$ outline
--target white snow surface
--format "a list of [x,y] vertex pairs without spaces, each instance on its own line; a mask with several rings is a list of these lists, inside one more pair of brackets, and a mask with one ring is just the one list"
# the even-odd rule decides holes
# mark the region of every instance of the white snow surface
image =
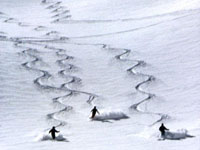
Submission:
[[[194,0],[59,0],[0,0],[0,11],[0,150],[51,150],[55,149],[86,150],[188,150],[200,150],[200,64],[200,0]],[[166,134],[165,140],[160,140],[160,134],[158,129],[162,122],[170,129]],[[54,126],[60,131],[55,140],[52,140],[48,131]],[[95,105],[101,114],[90,120],[91,110]]]
[[129,117],[127,115],[122,112],[104,112],[100,114],[95,116],[93,119],[93,120],[102,121],[103,122],[109,120],[117,120],[126,119]]

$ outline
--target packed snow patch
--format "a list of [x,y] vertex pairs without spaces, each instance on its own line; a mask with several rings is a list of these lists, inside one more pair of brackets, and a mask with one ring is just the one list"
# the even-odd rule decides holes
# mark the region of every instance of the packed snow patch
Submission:
[[93,120],[103,121],[110,120],[118,120],[130,118],[124,113],[119,111],[117,112],[105,112],[101,113],[93,118]]

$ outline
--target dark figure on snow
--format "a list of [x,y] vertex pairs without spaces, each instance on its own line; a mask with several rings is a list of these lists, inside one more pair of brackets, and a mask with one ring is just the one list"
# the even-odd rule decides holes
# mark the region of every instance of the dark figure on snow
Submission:
[[51,130],[48,132],[51,133],[52,138],[55,139],[55,133],[58,132],[60,132],[56,130],[54,126],[53,126]]
[[166,128],[163,123],[162,123],[159,129],[161,133],[161,136],[164,136],[165,135],[165,131],[168,130],[170,130]]
[[96,113],[100,114],[98,110],[97,111],[96,106],[93,106],[95,107],[91,110],[92,114],[91,118],[94,118],[96,114]]

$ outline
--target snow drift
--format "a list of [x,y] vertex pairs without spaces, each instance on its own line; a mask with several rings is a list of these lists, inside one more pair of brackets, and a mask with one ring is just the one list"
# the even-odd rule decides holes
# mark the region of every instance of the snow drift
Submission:
[[189,135],[187,130],[186,129],[182,129],[180,130],[179,130],[176,132],[167,131],[165,134],[164,138],[163,136],[164,139],[175,140],[179,140],[184,139],[190,137],[194,137],[190,135]]
[[124,113],[122,112],[104,112],[99,115],[95,116],[93,120],[103,121],[110,120],[118,120],[130,118]]

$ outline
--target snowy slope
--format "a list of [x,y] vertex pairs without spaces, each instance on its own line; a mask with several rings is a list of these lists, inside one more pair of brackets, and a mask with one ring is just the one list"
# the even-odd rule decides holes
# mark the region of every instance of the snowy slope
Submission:
[[[60,1],[50,0],[43,1],[37,0],[19,0],[15,2],[11,0],[0,0],[0,7],[0,121],[0,149],[4,150],[33,149],[88,149],[103,150],[117,149],[129,150],[133,149],[142,150],[179,149],[184,150],[188,149],[199,150],[200,130],[200,106],[199,97],[200,86],[199,82],[200,52],[200,33],[199,26],[200,0],[162,0],[117,0],[64,0]],[[165,141],[159,141],[160,135],[158,129],[161,123],[165,123],[170,130]],[[48,133],[52,126],[56,126],[60,132],[57,139],[53,141]],[[89,119],[91,109],[96,105],[100,113],[93,121]]]

